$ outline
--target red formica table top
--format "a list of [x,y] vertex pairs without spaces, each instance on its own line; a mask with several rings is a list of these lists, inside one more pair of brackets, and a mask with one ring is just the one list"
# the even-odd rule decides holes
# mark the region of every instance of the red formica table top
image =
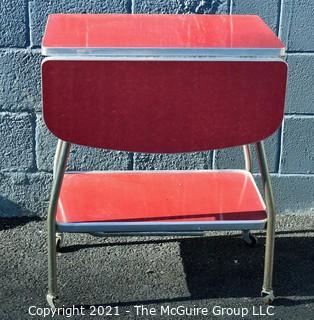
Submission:
[[42,45],[44,55],[58,55],[62,54],[91,55],[121,54],[126,53],[150,55],[155,54],[174,53],[179,54],[200,53],[208,55],[239,55],[282,55],[285,46],[259,16],[251,15],[198,15],[194,14],[188,15],[132,14],[53,14],[49,16]]

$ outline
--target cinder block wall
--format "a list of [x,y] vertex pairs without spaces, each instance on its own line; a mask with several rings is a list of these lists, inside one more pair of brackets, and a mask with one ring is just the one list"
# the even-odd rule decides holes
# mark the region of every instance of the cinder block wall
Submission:
[[[314,212],[314,82],[314,0],[308,0],[131,0],[9,0],[0,2],[0,191],[0,216],[45,215],[50,186],[53,156],[56,140],[46,129],[41,117],[40,70],[41,57],[40,52],[41,39],[48,14],[60,12],[107,13],[152,13],[245,14],[259,14],[287,45],[287,61],[289,65],[289,77],[285,120],[283,125],[266,143],[279,212]],[[239,168],[243,167],[241,149],[197,153],[186,155],[150,155],[119,152],[96,151],[87,148],[75,147],[72,152],[69,168],[77,170],[113,169],[205,169],[230,167]]]

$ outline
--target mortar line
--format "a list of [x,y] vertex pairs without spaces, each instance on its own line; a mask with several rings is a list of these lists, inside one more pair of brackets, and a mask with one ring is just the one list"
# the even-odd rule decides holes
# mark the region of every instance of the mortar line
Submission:
[[0,115],[7,115],[12,116],[17,115],[26,116],[28,115],[33,116],[35,113],[31,110],[14,111],[14,112],[9,111],[5,110],[0,110]]
[[290,114],[285,114],[285,118],[288,119],[313,119],[314,117],[314,113],[308,113],[304,114],[296,113],[288,113]]
[[283,143],[284,137],[284,132],[285,120],[284,118],[281,127],[280,138],[279,151],[278,168],[278,175],[280,176],[282,172],[282,165],[283,151],[284,147]]
[[313,50],[309,51],[303,51],[299,50],[301,51],[295,50],[288,50],[287,52],[286,50],[286,54],[292,55],[296,54],[303,55],[313,55],[314,53],[314,51]]
[[216,158],[215,160],[216,156],[216,150],[213,150],[212,153],[212,161],[211,166],[213,170],[216,169]]
[[127,170],[134,170],[134,165],[135,167],[134,162],[134,152],[129,152],[128,155],[129,162],[127,168]]
[[30,38],[30,19],[29,4],[29,0],[24,0],[25,6],[25,26],[26,48],[30,48],[31,39]]
[[[19,174],[36,175],[43,174],[52,175],[52,170],[47,171],[43,169],[39,169],[35,171],[24,171],[8,169],[2,169],[1,171],[0,169],[0,173],[7,174]],[[313,178],[314,178],[314,173],[285,173],[281,174],[273,172],[269,172],[272,177],[284,178],[287,177]],[[258,177],[261,175],[257,172],[253,172],[253,176]],[[77,171],[73,170],[69,170],[70,173],[71,171],[78,172],[83,172],[83,170],[79,170]],[[98,170],[88,170],[91,172],[96,171],[100,171]],[[120,171],[123,172],[123,170]]]
[[233,0],[229,0],[229,14],[232,14],[233,10]]
[[34,158],[33,159],[31,171],[38,172],[37,155],[37,141],[36,137],[37,125],[37,118],[35,114],[33,113],[31,116],[31,120],[32,120],[31,124],[32,128],[32,149]]
[[278,38],[281,38],[281,28],[282,16],[283,0],[280,0],[279,3],[278,13],[277,18],[277,25],[276,23],[277,34]]

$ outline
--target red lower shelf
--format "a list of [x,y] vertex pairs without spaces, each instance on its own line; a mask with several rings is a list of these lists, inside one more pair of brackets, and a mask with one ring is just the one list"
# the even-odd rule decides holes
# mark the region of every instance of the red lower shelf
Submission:
[[68,173],[64,175],[57,211],[57,224],[77,223],[159,221],[213,221],[266,220],[265,205],[257,188],[251,174],[243,170],[224,170],[220,171],[144,171]]

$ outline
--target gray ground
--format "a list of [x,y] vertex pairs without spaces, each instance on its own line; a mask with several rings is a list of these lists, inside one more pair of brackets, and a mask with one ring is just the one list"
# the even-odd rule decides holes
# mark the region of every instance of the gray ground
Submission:
[[[83,306],[86,316],[74,316],[69,319],[137,318],[134,305],[143,305],[149,308],[156,308],[156,316],[137,316],[143,319],[162,319],[168,317],[160,315],[161,307],[194,306],[207,308],[209,316],[171,316],[170,319],[241,319],[241,316],[225,316],[213,315],[213,306],[218,313],[220,307],[239,308],[248,308],[249,314],[243,319],[314,319],[314,215],[292,215],[279,217],[276,251],[274,287],[278,298],[275,302],[274,316],[252,316],[252,309],[254,305],[256,313],[262,305],[259,298],[263,268],[264,238],[260,232],[259,243],[255,248],[247,248],[238,235],[225,235],[210,234],[202,238],[113,238],[101,239],[86,235],[66,235],[62,252],[58,258],[59,269],[60,307]],[[28,315],[29,306],[40,308],[48,307],[45,301],[47,271],[45,222],[25,219],[0,219],[0,319],[31,319],[44,318]],[[89,309],[92,305],[105,305],[118,306],[120,316],[91,316]],[[67,319],[64,315],[53,319]]]

